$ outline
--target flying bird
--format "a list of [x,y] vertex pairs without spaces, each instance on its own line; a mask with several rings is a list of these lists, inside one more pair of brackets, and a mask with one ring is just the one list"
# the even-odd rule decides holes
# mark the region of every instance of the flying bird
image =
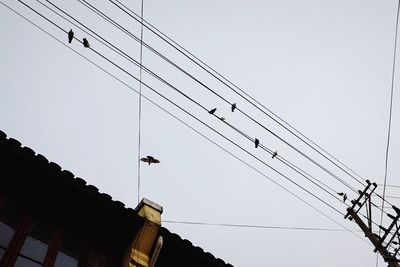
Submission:
[[217,108],[214,108],[208,111],[210,112],[207,113],[211,114],[214,114],[216,112]]
[[234,111],[237,107],[237,104],[235,103],[233,103],[231,107],[231,111],[234,112]]
[[141,160],[141,161],[149,163],[147,164],[150,165],[152,163],[159,163],[161,162],[157,159],[156,159],[152,156],[148,156],[144,158],[139,159]]
[[272,157],[273,160],[278,154],[278,151],[274,151],[276,152],[273,152]]
[[70,44],[73,40],[74,36],[74,33],[71,28],[70,31],[68,33],[68,40]]
[[338,194],[338,195],[343,197],[343,201],[344,203],[347,199],[347,194],[342,192],[336,194]]
[[89,48],[90,46],[90,45],[87,39],[85,38],[83,38],[83,44],[85,48]]
[[259,144],[259,139],[255,138],[255,142],[254,142],[255,144],[255,148],[258,148]]

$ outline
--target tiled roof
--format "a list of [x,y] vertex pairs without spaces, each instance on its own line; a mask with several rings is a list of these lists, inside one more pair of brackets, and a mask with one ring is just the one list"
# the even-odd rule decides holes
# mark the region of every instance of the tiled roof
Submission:
[[[45,194],[55,199],[66,196],[60,196],[60,192],[67,192],[67,199],[63,199],[65,206],[61,207],[57,206],[58,209],[67,208],[71,205],[75,209],[78,207],[85,210],[85,216],[94,217],[101,213],[102,219],[107,223],[114,223],[118,220],[118,227],[121,232],[128,228],[135,233],[142,223],[142,219],[136,213],[134,209],[125,206],[122,202],[115,200],[108,194],[99,192],[98,188],[92,185],[88,185],[84,179],[74,176],[69,170],[64,170],[57,164],[46,159],[43,155],[37,154],[28,147],[22,147],[19,141],[12,138],[8,138],[4,132],[0,131],[0,166],[2,171],[13,172],[12,176],[8,175],[0,176],[0,191],[8,187],[15,191],[22,191],[20,195],[26,197],[28,201],[35,201],[32,197],[39,198]],[[181,238],[179,235],[170,232],[162,226],[160,234],[164,240],[164,244],[159,256],[156,266],[160,267],[165,266],[185,267],[192,266],[208,266],[212,267],[233,266],[217,258],[208,252],[204,252],[202,248],[194,246],[190,241]],[[26,175],[28,174],[37,173],[41,175]],[[36,192],[40,190],[40,195]],[[110,236],[115,234],[113,231]]]

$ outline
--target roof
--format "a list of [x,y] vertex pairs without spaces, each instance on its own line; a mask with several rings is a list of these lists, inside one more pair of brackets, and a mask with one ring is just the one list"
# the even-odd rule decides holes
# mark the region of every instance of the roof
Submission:
[[[129,242],[142,225],[143,220],[134,209],[127,207],[121,201],[113,200],[110,195],[100,192],[95,186],[87,184],[85,180],[74,176],[69,170],[64,170],[57,164],[46,159],[43,155],[37,154],[28,147],[24,146],[16,139],[8,138],[4,132],[0,131],[0,158],[2,172],[8,175],[0,175],[0,190],[4,194],[17,198],[32,206],[36,203],[39,208],[41,203],[54,206],[54,216],[63,220],[80,221],[80,225],[88,224],[94,233],[102,231],[102,238],[106,239],[108,243],[117,239]],[[233,266],[219,259],[188,241],[162,227],[160,233],[164,240],[164,244],[159,256],[156,266],[172,266],[208,266],[212,267]],[[69,217],[68,214],[75,214]]]

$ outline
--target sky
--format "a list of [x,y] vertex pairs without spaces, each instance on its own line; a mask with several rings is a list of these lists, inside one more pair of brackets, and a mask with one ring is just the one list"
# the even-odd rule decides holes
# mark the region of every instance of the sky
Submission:
[[[140,165],[140,198],[145,197],[163,206],[162,220],[169,221],[333,229],[342,231],[315,231],[213,226],[163,222],[163,226],[235,266],[376,266],[376,254],[355,223],[344,219],[346,205],[333,197],[338,192],[345,192],[351,200],[358,195],[237,110],[231,113],[230,106],[183,73],[144,47],[143,52],[143,65],[208,109],[217,108],[216,114],[265,146],[335,190],[328,194],[293,171],[216,118],[144,71],[142,81],[212,127],[213,131],[143,85],[142,94],[180,120],[173,117],[142,97],[140,157],[151,155],[161,160],[160,164]],[[356,0],[314,1],[310,0],[226,1],[144,0],[144,19],[220,73],[364,178],[383,185],[384,181],[397,1]],[[138,167],[139,95],[134,92],[139,90],[139,68],[67,21],[51,12],[36,0],[21,0],[67,31],[73,29],[78,39],[87,38],[92,48],[116,63],[118,68],[75,40],[69,45],[66,34],[18,1],[0,0],[60,40],[56,40],[11,11],[0,3],[0,74],[0,130],[85,180],[130,207],[136,207],[138,198]],[[315,152],[150,31],[144,28],[143,41],[228,100],[255,120],[357,190],[365,187]],[[140,59],[140,43],[101,18],[80,2],[53,0],[56,5],[136,60]],[[395,71],[392,118],[387,181],[391,185],[399,185],[400,165],[396,164],[400,154],[400,119],[399,69],[396,65]],[[107,0],[88,1],[139,38],[141,30],[140,24]],[[265,165],[220,136],[218,131],[261,159]],[[121,1],[135,12],[140,13],[141,1]],[[317,197],[311,195],[269,168],[266,164],[281,172]],[[386,196],[399,196],[400,188],[387,187]],[[181,122],[185,123],[231,153],[226,152]],[[121,80],[123,84],[81,56],[90,60]],[[376,209],[373,214],[374,221],[380,223],[380,212]],[[400,205],[395,198],[387,198],[392,204]],[[379,257],[378,266],[387,266]],[[383,186],[378,186],[377,193],[382,194]],[[391,223],[384,215],[384,225]],[[252,168],[244,164],[235,157],[247,162]],[[380,205],[379,197],[372,200]]]

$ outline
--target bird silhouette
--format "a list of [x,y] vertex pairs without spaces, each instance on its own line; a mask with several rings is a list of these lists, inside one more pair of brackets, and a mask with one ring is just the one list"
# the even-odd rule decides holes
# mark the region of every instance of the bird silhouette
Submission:
[[74,36],[74,33],[71,28],[70,31],[68,33],[68,40],[70,44],[73,40]]
[[214,108],[208,111],[210,112],[207,113],[211,114],[214,114],[216,112],[217,108]]
[[148,156],[144,158],[139,159],[142,161],[148,163],[149,166],[151,163],[159,163],[161,162],[157,159],[156,159],[152,156]]
[[87,39],[85,38],[83,38],[83,44],[85,48],[89,48],[90,46],[90,45]]
[[255,147],[256,149],[259,145],[259,139],[255,138],[254,144],[255,142]]
[[340,192],[336,194],[338,194],[338,195],[343,197],[343,201],[344,203],[347,199],[347,194],[342,192]]
[[222,121],[225,121],[225,118],[223,117],[218,118]]
[[278,151],[274,151],[276,152],[273,152],[272,157],[273,160],[278,154]]
[[234,112],[234,111],[237,107],[237,104],[235,103],[233,103],[231,107],[231,111]]

